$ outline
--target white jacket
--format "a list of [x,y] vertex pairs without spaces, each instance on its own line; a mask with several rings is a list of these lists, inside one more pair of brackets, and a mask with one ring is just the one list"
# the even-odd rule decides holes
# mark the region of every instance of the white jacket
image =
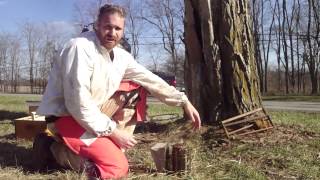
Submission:
[[72,115],[78,123],[88,131],[97,135],[101,132],[109,130],[112,131],[116,126],[115,122],[100,111],[101,105],[105,102],[115,93],[119,86],[121,80],[131,80],[141,85],[145,88],[154,96],[163,102],[169,105],[180,106],[188,101],[186,95],[168,84],[163,80],[136,62],[131,54],[118,47],[113,48],[114,56],[113,62],[111,59],[108,52],[104,47],[100,45],[99,41],[94,32],[87,32],[80,37],[72,39],[65,45],[50,74],[47,86],[40,105],[37,111],[38,114],[47,116],[52,115],[60,117]]

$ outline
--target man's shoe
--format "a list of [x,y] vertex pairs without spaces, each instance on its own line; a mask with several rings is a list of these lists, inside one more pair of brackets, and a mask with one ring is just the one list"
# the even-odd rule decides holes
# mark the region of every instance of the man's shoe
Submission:
[[33,169],[37,171],[45,171],[52,167],[52,164],[55,164],[55,160],[53,155],[50,149],[51,144],[55,141],[52,137],[49,136],[45,133],[39,133],[35,138],[33,144],[33,152],[32,156],[33,162],[32,160],[33,165]]

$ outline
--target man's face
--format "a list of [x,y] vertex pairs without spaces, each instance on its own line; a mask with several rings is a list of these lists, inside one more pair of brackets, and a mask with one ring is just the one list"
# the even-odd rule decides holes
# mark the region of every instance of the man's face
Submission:
[[111,14],[109,13],[104,13],[98,21],[96,25],[96,32],[102,46],[103,46],[107,49],[110,50],[116,46],[119,42],[123,36],[125,19],[118,14],[116,13]]

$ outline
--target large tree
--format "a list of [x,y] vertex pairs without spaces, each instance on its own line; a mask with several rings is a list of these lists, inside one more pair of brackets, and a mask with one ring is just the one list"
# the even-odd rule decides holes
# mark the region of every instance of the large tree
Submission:
[[29,80],[31,93],[35,93],[34,89],[35,83],[35,73],[37,69],[36,61],[38,53],[40,42],[42,37],[41,36],[41,32],[39,28],[36,24],[28,22],[26,22],[22,27],[22,35],[26,43],[28,54],[27,53],[29,64]]
[[248,0],[204,0],[200,1],[196,0],[185,0],[185,33],[186,51],[185,76],[186,90],[191,100],[199,110],[201,116],[205,123],[212,123],[222,119],[249,111],[261,106],[261,98],[259,90],[259,80],[256,67],[254,42],[252,32],[252,22],[249,11],[248,4]]
[[8,58],[10,43],[9,38],[9,34],[5,33],[1,33],[0,36],[0,92],[5,92],[6,90],[6,83],[7,85],[6,79],[8,72],[7,70]]
[[142,18],[147,22],[151,24],[159,34],[162,39],[163,46],[164,50],[171,56],[168,59],[167,67],[167,71],[175,75],[176,76],[180,76],[179,72],[181,71],[179,66],[183,60],[183,58],[179,58],[178,52],[181,47],[181,41],[180,37],[182,36],[183,30],[183,0],[150,0],[146,2],[146,10]]

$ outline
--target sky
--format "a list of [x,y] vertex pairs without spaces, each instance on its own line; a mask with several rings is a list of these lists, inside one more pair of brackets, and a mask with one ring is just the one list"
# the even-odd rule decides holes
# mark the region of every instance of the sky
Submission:
[[[50,25],[56,29],[62,34],[66,34],[70,33],[70,36],[79,30],[75,30],[75,13],[75,3],[79,3],[81,1],[85,1],[86,3],[90,3],[90,0],[0,0],[0,32],[8,32],[14,34],[20,34],[19,30],[24,23],[27,22],[34,24],[46,23]],[[150,60],[150,53],[146,53],[151,49],[147,46],[140,47],[139,57],[138,61],[146,66],[147,66],[153,63]],[[144,36],[149,33],[144,32]],[[117,0],[113,2],[118,2]],[[153,49],[157,47],[153,47]]]
[[75,0],[0,0],[0,14],[1,20],[0,27],[0,31],[11,32],[17,32],[19,28],[23,23],[27,21],[33,23],[50,23],[60,25],[67,29],[70,28],[71,24],[73,19],[73,14],[74,4]]

